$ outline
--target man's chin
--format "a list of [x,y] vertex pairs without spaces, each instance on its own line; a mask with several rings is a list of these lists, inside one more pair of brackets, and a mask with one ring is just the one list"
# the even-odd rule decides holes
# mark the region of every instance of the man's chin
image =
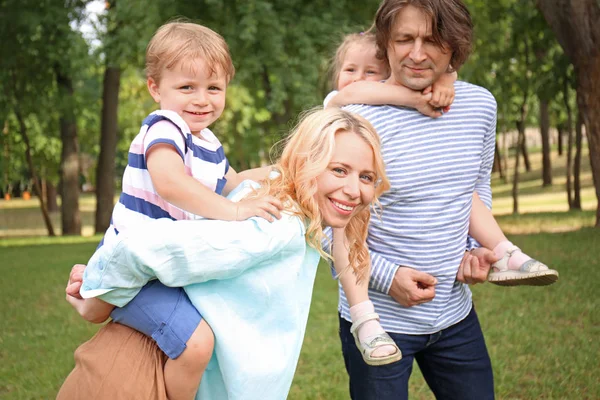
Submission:
[[407,78],[402,80],[402,82],[403,86],[416,91],[421,91],[428,87],[433,83],[431,79],[427,78]]

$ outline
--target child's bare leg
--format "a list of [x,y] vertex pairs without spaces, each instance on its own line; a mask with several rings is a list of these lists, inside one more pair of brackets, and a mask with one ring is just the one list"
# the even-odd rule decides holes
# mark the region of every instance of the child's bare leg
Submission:
[[[357,330],[358,338],[361,343],[368,343],[372,341],[376,338],[380,339],[387,335],[377,319],[369,319],[361,323],[360,322],[364,317],[375,313],[374,307],[368,296],[368,290],[369,272],[359,284],[356,277],[351,270],[345,267],[349,265],[348,252],[348,247],[345,240],[344,229],[334,229],[333,238],[333,248],[334,266],[347,299],[350,306],[350,313],[353,324],[359,324]],[[396,354],[400,357],[400,351],[395,344],[388,344],[382,340],[378,340],[373,350],[369,356],[373,358],[384,358]],[[391,362],[396,361],[398,358],[388,361]]]
[[164,370],[166,391],[169,400],[190,400],[194,399],[204,372],[212,355],[214,347],[214,336],[212,331],[204,319],[203,319],[186,343],[186,348],[178,358],[174,359],[170,359],[166,362]]

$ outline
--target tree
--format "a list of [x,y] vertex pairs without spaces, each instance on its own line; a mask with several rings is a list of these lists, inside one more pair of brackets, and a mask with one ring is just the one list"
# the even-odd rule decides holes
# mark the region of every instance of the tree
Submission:
[[596,227],[600,227],[600,23],[600,3],[596,0],[538,0],[537,4],[549,25],[554,32],[565,53],[573,64],[577,81],[577,101],[580,114],[586,128],[593,179],[598,203],[596,213]]
[[228,102],[224,113],[215,127],[227,153],[234,155],[230,160],[233,167],[254,166],[263,163],[272,144],[281,138],[282,133],[288,132],[290,124],[302,110],[321,104],[326,93],[323,89],[329,60],[343,33],[365,31],[372,22],[379,0],[360,2],[348,0],[313,2],[308,7],[306,2],[301,0],[270,1],[266,0],[186,1],[166,1],[160,2],[160,13],[166,21],[173,15],[182,15],[209,27],[222,35],[228,43],[237,71],[230,88],[237,96],[228,95]]
[[106,4],[106,13],[101,16],[101,23],[104,29],[100,34],[103,44],[101,49],[105,62],[104,68],[100,141],[100,149],[96,171],[96,192],[97,206],[95,216],[95,233],[104,233],[109,226],[113,208],[113,201],[115,192],[116,160],[118,121],[119,96],[122,71],[129,65],[139,66],[143,57],[147,37],[151,34],[153,27],[158,23],[158,14],[155,6],[144,1],[129,0],[122,3],[115,1]]

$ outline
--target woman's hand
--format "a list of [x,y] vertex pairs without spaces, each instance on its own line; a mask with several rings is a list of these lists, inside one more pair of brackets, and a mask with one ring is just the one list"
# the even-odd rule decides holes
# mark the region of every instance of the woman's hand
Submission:
[[67,301],[69,296],[73,297],[77,299],[82,299],[79,292],[82,284],[83,277],[84,271],[86,266],[82,264],[75,264],[72,268],[67,286],[65,290],[67,295]]
[[83,299],[80,294],[80,290],[83,280],[83,276],[86,266],[81,264],[75,264],[72,268],[67,285],[65,290],[66,294],[66,300],[86,321],[94,323],[101,323],[105,321],[109,318],[110,314],[114,308],[114,306],[96,298]]

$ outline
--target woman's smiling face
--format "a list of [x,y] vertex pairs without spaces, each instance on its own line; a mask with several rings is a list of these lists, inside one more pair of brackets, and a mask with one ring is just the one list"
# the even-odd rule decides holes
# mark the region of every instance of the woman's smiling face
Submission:
[[359,135],[350,131],[338,131],[335,136],[335,146],[332,157],[326,169],[317,178],[317,191],[314,196],[322,215],[323,225],[338,228],[345,227],[353,216],[369,205],[375,196],[375,185],[377,178],[372,147]]

